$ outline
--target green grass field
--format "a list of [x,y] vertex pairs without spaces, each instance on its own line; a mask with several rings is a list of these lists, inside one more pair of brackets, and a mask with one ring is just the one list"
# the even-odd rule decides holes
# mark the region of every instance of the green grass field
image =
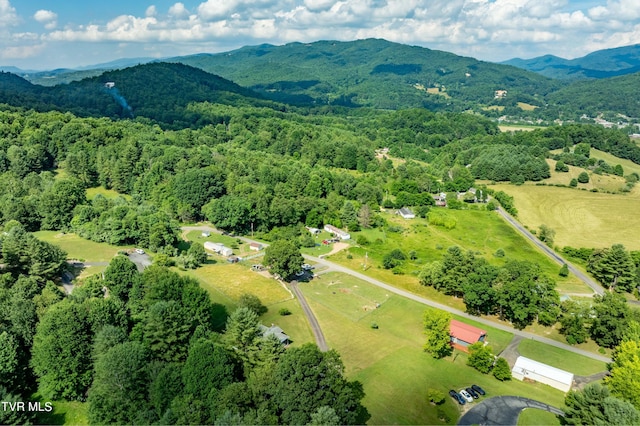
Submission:
[[531,229],[536,229],[543,223],[556,231],[555,240],[556,246],[589,247],[607,247],[617,243],[623,243],[627,249],[640,250],[640,241],[635,233],[628,231],[640,227],[640,197],[634,193],[625,195],[597,193],[566,188],[544,186],[499,184],[491,187],[496,190],[501,190],[514,197],[519,221]]
[[[391,232],[378,229],[369,229],[354,233],[353,239],[363,234],[370,242],[362,247],[355,246],[335,255],[331,256],[331,260],[362,272],[366,261],[367,267],[366,274],[383,281],[460,309],[465,309],[462,301],[445,296],[430,288],[426,288],[420,285],[417,275],[425,263],[441,259],[447,248],[454,245],[460,246],[465,251],[472,250],[478,256],[484,257],[491,263],[499,266],[510,260],[527,260],[540,264],[543,271],[556,280],[559,292],[574,293],[591,293],[590,289],[574,276],[563,278],[558,276],[559,266],[517,232],[494,212],[471,210],[438,210],[456,221],[456,227],[449,230],[436,226],[428,225],[427,220],[419,218],[408,221],[387,213],[382,214],[391,224],[402,228],[402,232]],[[406,260],[401,270],[404,274],[395,274],[390,270],[382,269],[382,260],[385,254],[398,247],[407,255],[414,250],[417,260]],[[502,258],[498,258],[493,255],[499,249],[503,249],[506,255]],[[353,259],[348,258],[349,253]]]
[[64,234],[57,231],[38,231],[33,234],[41,240],[57,245],[68,253],[68,258],[83,260],[87,262],[108,262],[121,250],[125,250],[129,248],[133,248],[133,246],[117,246],[104,243],[98,243],[84,239],[75,234]]
[[532,340],[522,340],[518,346],[518,350],[521,355],[534,360],[548,364],[552,366],[572,373],[576,375],[587,376],[608,370],[607,369],[606,363],[589,358],[558,348],[554,347]]
[[121,194],[116,191],[111,189],[107,189],[103,187],[96,187],[92,188],[88,188],[86,191],[86,195],[87,199],[92,200],[95,196],[99,194],[109,199],[116,198],[120,196],[124,197],[125,199],[130,200],[132,196],[125,194]]
[[[589,178],[589,182],[583,184],[579,182],[577,188],[591,190],[595,188],[599,191],[617,193],[625,186],[625,178],[618,176],[605,174],[601,175],[587,171]],[[569,172],[555,172],[556,161],[551,159],[547,159],[551,172],[551,177],[542,181],[550,185],[560,184],[569,186],[571,179],[577,179],[580,174],[586,170],[580,167],[569,166]]]
[[[518,395],[530,397],[560,407],[563,401],[563,394],[547,386],[514,381],[503,383],[466,366],[466,354],[459,352],[440,361],[423,352],[422,316],[426,306],[393,294],[388,294],[383,290],[354,278],[335,273],[329,273],[300,286],[319,321],[330,347],[338,350],[345,364],[347,375],[363,384],[366,395],[364,402],[372,416],[368,424],[451,424],[456,422],[460,413],[458,406],[447,396],[446,402],[440,407],[432,406],[426,399],[427,390],[431,388],[439,389],[446,394],[450,388],[459,389],[475,383],[483,387],[490,396],[503,395]],[[482,326],[488,332],[487,339],[497,352],[506,345],[512,337],[510,333],[498,331],[490,327]],[[380,303],[379,309],[369,309],[368,300]],[[374,322],[378,325],[378,330],[370,327]]]
[[533,408],[531,409],[526,409],[522,411],[518,419],[518,426],[552,426],[561,425],[559,418],[555,414],[542,410]]
[[[38,413],[35,424],[54,425],[89,425],[88,412],[88,404],[76,401],[52,401],[53,411],[49,413],[45,412]],[[44,407],[44,401],[42,406]]]

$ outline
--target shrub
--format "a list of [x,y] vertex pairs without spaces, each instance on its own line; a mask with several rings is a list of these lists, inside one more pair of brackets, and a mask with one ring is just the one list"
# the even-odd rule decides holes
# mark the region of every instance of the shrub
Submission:
[[505,251],[501,248],[498,248],[494,254],[495,257],[501,258],[505,256]]
[[569,275],[569,271],[568,267],[566,263],[564,263],[560,269],[559,272],[559,276],[563,277],[567,277]]
[[360,234],[356,236],[356,243],[359,245],[365,245],[369,244],[369,241],[364,235]]
[[578,177],[577,180],[579,183],[588,183],[589,181],[589,176],[587,172],[581,172]]
[[291,311],[287,308],[282,308],[278,311],[280,316],[286,316],[291,315]]
[[427,392],[427,397],[430,402],[439,405],[445,402],[445,396],[444,392],[441,391],[436,389],[430,388]]
[[497,360],[493,369],[493,374],[495,378],[501,381],[511,380],[511,371],[509,366],[505,358],[500,357]]
[[372,322],[370,326],[373,329],[378,329],[379,327],[377,323],[376,322]]

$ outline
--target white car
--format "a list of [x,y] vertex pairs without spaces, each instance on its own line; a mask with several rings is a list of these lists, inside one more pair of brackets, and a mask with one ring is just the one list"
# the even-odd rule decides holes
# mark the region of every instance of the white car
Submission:
[[138,254],[145,254],[145,251],[142,249],[135,249],[135,252]]
[[473,397],[464,389],[463,389],[459,391],[459,393],[466,401],[470,403],[474,401]]

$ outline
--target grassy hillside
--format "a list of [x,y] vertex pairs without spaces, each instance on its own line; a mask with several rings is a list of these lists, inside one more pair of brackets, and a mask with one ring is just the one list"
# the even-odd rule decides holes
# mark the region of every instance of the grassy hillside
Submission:
[[524,185],[520,186],[501,184],[492,186],[496,190],[501,190],[514,197],[520,222],[532,229],[537,229],[542,223],[556,230],[555,244],[559,246],[586,247],[606,247],[616,243],[623,243],[627,249],[640,250],[640,242],[635,233],[628,231],[640,227],[640,217],[637,213],[640,208],[640,195],[636,189],[630,195],[597,193],[575,189],[544,186]]

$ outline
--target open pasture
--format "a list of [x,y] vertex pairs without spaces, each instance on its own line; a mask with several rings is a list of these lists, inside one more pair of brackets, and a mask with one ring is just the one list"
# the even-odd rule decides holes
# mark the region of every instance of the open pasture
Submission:
[[[331,256],[331,260],[386,282],[459,309],[464,309],[463,301],[445,296],[430,288],[419,285],[418,274],[425,263],[441,259],[448,248],[455,245],[459,246],[465,251],[472,251],[495,265],[502,265],[509,260],[527,260],[540,264],[542,270],[557,281],[559,291],[570,293],[591,293],[590,289],[572,275],[566,278],[558,277],[559,266],[517,232],[496,213],[477,210],[457,210],[433,209],[455,220],[456,224],[453,229],[430,225],[426,219],[418,218],[411,220],[404,220],[397,215],[386,213],[382,215],[399,232],[392,232],[388,229],[369,229],[354,233],[354,239],[360,234],[367,238],[368,243],[359,247],[354,246],[345,251]],[[416,259],[406,259],[400,269],[401,275],[382,267],[383,256],[394,249],[401,249],[408,258],[413,251]],[[502,249],[506,254],[501,258],[494,255],[498,249]]]
[[[360,381],[363,385],[366,395],[364,402],[372,416],[368,424],[454,424],[458,418],[460,410],[447,394],[449,389],[459,389],[475,383],[483,387],[491,396],[502,395],[520,395],[540,400],[559,407],[564,399],[562,393],[546,386],[515,381],[504,383],[466,366],[467,355],[457,351],[451,356],[437,361],[423,351],[424,340],[422,318],[426,307],[421,304],[385,291],[360,280],[337,273],[328,273],[300,286],[316,315],[330,346],[341,354],[349,378]],[[499,331],[490,327],[482,326],[488,333],[487,337],[496,353],[505,347],[512,337],[511,333]],[[430,388],[441,390],[446,396],[445,403],[440,406],[431,405],[427,399],[427,392]],[[363,311],[361,297],[381,299],[387,297],[376,310]],[[352,292],[335,292],[336,284],[339,280],[343,288],[356,289]],[[377,329],[370,327],[375,322]],[[357,315],[350,313],[360,310]]]
[[39,239],[58,246],[68,253],[68,259],[78,259],[87,262],[108,262],[121,250],[133,248],[133,246],[117,246],[106,243],[99,243],[87,240],[73,233],[62,233],[58,231],[38,231],[33,234]]
[[496,190],[501,190],[514,197],[519,221],[531,229],[536,229],[543,223],[556,231],[555,240],[556,246],[589,247],[603,248],[621,242],[627,249],[640,250],[640,240],[637,233],[629,231],[640,229],[640,197],[634,194],[608,194],[565,188],[545,186],[499,184],[491,187]]

